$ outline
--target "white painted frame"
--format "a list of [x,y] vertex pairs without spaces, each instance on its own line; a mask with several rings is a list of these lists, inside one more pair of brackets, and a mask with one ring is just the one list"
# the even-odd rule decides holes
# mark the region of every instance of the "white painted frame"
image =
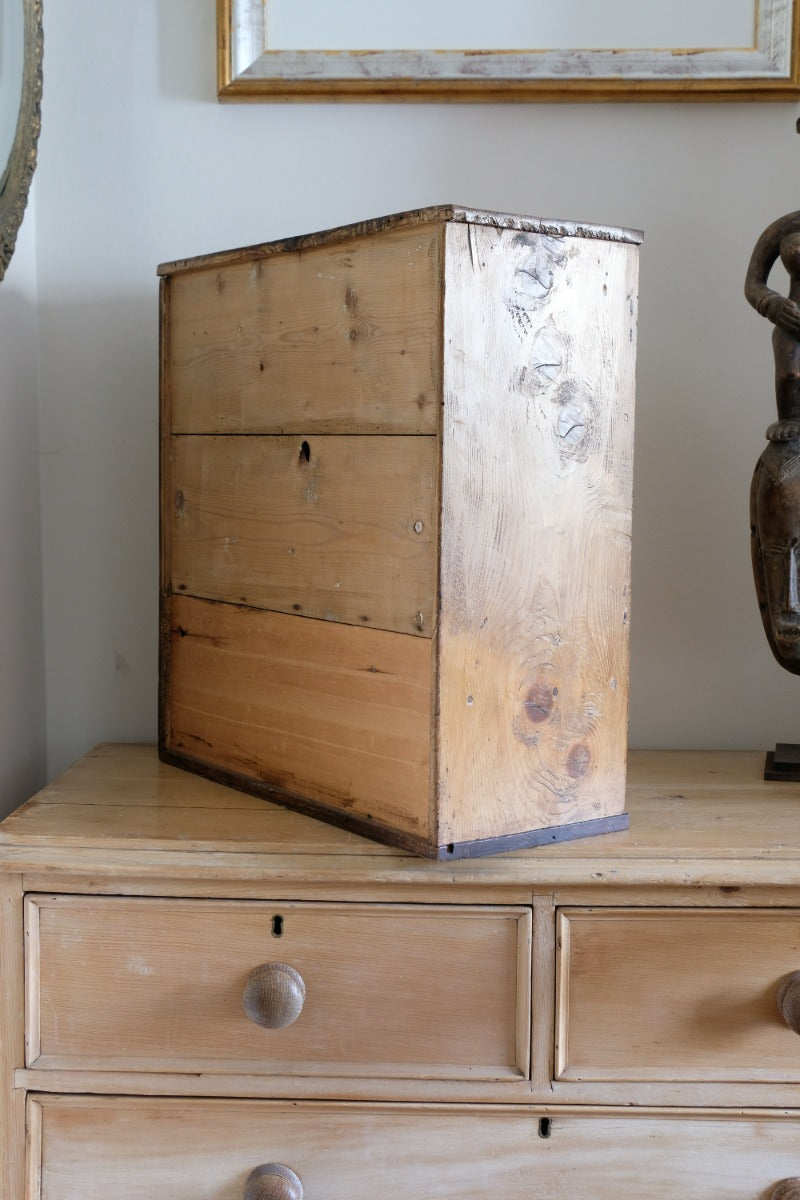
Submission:
[[800,92],[800,71],[798,67],[798,0],[757,0],[753,45],[739,49],[586,50],[579,47],[559,50],[494,51],[306,51],[270,50],[266,35],[266,0],[217,0],[217,34],[218,92],[220,100],[270,100],[311,99],[329,95],[342,99],[558,100],[627,99],[788,99]]

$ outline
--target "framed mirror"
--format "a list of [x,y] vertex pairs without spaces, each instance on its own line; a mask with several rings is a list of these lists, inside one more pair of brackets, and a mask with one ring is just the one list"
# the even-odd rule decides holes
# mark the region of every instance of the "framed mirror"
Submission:
[[218,95],[222,100],[317,98],[328,95],[346,99],[360,98],[485,100],[787,98],[799,91],[797,0],[560,0],[405,0],[396,5],[360,0],[334,5],[329,0],[217,0]]
[[35,167],[41,115],[43,33],[42,20],[42,0],[0,0],[0,280],[4,276],[12,255],[27,201],[31,181]]

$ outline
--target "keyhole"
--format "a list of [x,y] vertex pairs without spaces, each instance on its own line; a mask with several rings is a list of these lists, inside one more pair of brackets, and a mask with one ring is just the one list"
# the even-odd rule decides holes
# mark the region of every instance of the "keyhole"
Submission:
[[283,933],[283,917],[280,915],[274,915],[272,918],[272,937],[282,937]]
[[304,440],[301,444],[300,451],[300,457],[306,462],[310,462],[310,446],[308,442]]
[[547,1117],[544,1117],[539,1119],[539,1127],[538,1132],[540,1137],[546,1139],[551,1136],[551,1119]]

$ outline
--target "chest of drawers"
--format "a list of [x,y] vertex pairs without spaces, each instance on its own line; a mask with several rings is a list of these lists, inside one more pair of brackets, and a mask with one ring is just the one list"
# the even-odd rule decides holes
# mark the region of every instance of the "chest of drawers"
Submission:
[[629,831],[464,862],[425,861],[160,763],[152,747],[104,746],[92,752],[0,826],[1,1179],[3,1200],[132,1200],[167,1195],[178,1200],[307,1200],[381,1196],[424,1200],[503,1195],[515,1199],[797,1200],[800,1195],[800,1039],[793,1028],[800,954],[800,862],[796,789],[761,782],[758,754],[633,753],[628,791]]

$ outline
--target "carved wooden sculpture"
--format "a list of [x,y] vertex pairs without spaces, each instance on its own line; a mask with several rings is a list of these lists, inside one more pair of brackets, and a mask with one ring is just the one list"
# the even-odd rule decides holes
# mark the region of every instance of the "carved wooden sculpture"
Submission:
[[[798,579],[800,536],[800,211],[778,219],[764,231],[755,246],[747,272],[745,295],[754,308],[774,324],[775,383],[778,418],[767,430],[768,444],[756,465],[751,488],[751,544],[756,591],[767,638],[777,661],[788,670],[800,674],[800,583]],[[767,287],[768,274],[779,255],[791,278],[788,298]]]
[[[755,467],[750,494],[751,553],[757,597],[768,642],[777,661],[788,671],[800,674],[800,426],[800,212],[793,212],[772,223],[758,239],[749,263],[745,287],[746,297],[756,310],[772,322],[778,419],[766,431],[768,442]],[[780,743],[767,756],[765,778],[800,780],[800,746]],[[779,256],[791,279],[787,298],[767,286],[768,275]]]

